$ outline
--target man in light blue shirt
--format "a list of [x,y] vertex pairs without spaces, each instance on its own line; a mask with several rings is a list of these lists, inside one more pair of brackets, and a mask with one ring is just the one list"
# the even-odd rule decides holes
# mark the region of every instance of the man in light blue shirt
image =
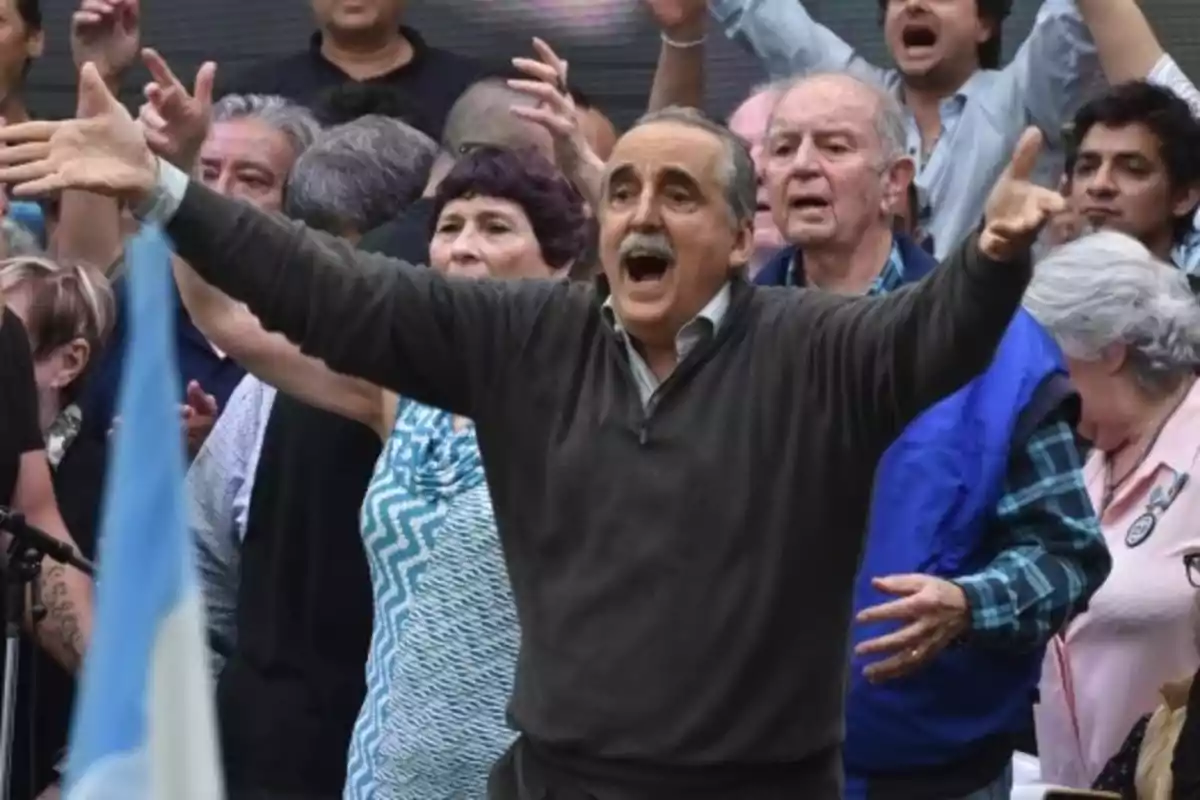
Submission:
[[[917,183],[922,203],[920,225],[931,235],[939,259],[979,223],[987,193],[994,184],[1026,125],[1035,125],[1043,131],[1051,148],[1061,147],[1061,130],[1091,91],[1104,85],[1092,39],[1072,0],[1046,0],[1030,34],[1010,64],[999,70],[999,29],[1010,8],[1008,0],[957,0],[935,3],[880,0],[885,37],[898,69],[884,70],[869,63],[834,32],[816,22],[798,0],[710,0],[711,12],[728,34],[758,56],[773,79],[818,72],[844,72],[884,86],[905,104],[907,151],[917,164]],[[1044,181],[1054,181],[1061,166],[1061,156],[1045,160],[1041,173]]]

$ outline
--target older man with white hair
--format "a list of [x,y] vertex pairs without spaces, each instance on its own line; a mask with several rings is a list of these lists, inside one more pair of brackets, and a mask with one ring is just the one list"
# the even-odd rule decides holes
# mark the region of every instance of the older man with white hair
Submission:
[[[876,475],[867,546],[854,602],[861,622],[847,700],[847,797],[891,800],[916,797],[988,799],[1009,796],[1012,736],[1028,718],[1043,645],[1105,580],[1109,562],[1082,479],[1081,455],[1072,430],[1076,402],[1056,346],[1027,314],[1017,314],[987,372],[913,421],[886,454]],[[893,215],[911,183],[914,162],[904,153],[904,116],[895,98],[850,75],[805,77],[779,87],[764,143],[765,181],[774,219],[790,246],[765,266],[756,279],[759,284],[812,287],[844,294],[885,295],[936,270],[934,258],[906,236],[893,233]]]

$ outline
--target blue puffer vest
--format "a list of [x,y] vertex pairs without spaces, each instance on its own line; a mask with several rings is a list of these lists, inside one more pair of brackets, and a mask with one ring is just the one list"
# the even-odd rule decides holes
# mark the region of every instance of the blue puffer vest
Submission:
[[[855,612],[892,599],[871,587],[873,577],[910,573],[952,577],[976,572],[991,559],[980,546],[1001,493],[1011,447],[1070,394],[1060,349],[1034,319],[1022,310],[1014,317],[987,372],[913,421],[884,455],[877,470],[865,555],[856,583]],[[1042,659],[1042,651],[1019,653],[963,645],[949,648],[917,675],[877,686],[861,677],[867,659],[853,657],[848,685],[844,756],[850,787],[872,774],[898,772],[953,763],[969,757],[976,744],[989,737],[1015,731],[1028,714]],[[936,266],[914,243],[898,238],[908,283],[920,278]],[[756,277],[757,284],[784,284],[794,250],[788,249],[771,261]],[[897,629],[896,623],[856,626],[852,633],[853,645]]]

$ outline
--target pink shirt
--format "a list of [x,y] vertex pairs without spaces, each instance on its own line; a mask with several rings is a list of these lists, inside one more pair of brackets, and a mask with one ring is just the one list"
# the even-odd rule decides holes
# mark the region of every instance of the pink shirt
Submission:
[[[1115,755],[1138,719],[1158,707],[1160,685],[1196,672],[1200,659],[1197,642],[1196,590],[1189,583],[1181,557],[1200,548],[1200,392],[1198,381],[1163,429],[1149,455],[1121,487],[1100,521],[1113,561],[1112,572],[1088,606],[1047,649],[1040,686],[1040,703],[1034,710],[1043,782],[1075,788],[1089,788],[1107,761]],[[1107,467],[1105,454],[1095,451],[1087,461],[1083,474],[1095,509],[1101,508]],[[1169,492],[1180,476],[1191,474],[1165,512],[1155,513],[1152,530],[1143,538],[1154,491]]]

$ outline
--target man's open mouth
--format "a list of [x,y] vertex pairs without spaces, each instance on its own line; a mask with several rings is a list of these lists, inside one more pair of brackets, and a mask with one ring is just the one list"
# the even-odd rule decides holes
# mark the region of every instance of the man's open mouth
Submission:
[[799,195],[794,197],[789,198],[787,204],[789,209],[796,210],[800,210],[823,209],[829,206],[828,201],[821,197],[809,195]]
[[673,265],[673,259],[660,254],[635,252],[625,256],[622,262],[622,267],[631,280],[635,282],[651,281],[662,279]]
[[937,33],[930,27],[920,23],[907,25],[902,32],[902,42],[905,47],[911,49],[923,49],[933,47],[937,42]]

